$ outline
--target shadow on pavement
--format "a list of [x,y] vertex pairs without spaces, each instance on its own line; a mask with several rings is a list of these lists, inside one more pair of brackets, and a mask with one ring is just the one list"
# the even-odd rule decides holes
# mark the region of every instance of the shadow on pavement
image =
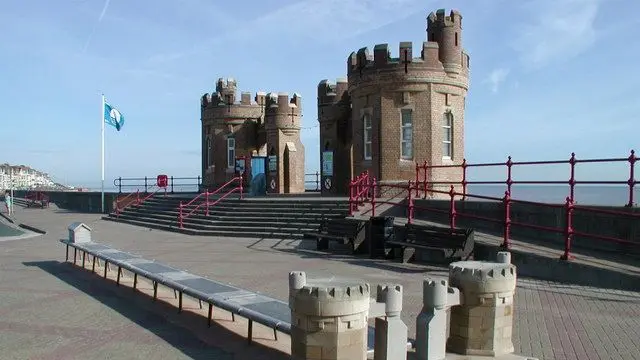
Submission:
[[[124,285],[117,287],[115,281],[103,279],[98,275],[69,263],[56,261],[36,261],[22,263],[26,266],[39,268],[67,284],[77,289],[127,318],[141,327],[151,332],[190,358],[197,359],[289,359],[288,355],[255,342],[249,346],[245,337],[238,335],[216,323],[221,320],[215,314],[221,311],[214,310],[214,320],[208,329],[206,317],[191,311],[186,303],[181,314],[177,314],[177,308],[159,296],[160,301],[154,302],[152,297],[138,290],[134,291],[131,287]],[[139,287],[145,289],[151,285],[140,282]],[[260,339],[254,333],[254,340]]]

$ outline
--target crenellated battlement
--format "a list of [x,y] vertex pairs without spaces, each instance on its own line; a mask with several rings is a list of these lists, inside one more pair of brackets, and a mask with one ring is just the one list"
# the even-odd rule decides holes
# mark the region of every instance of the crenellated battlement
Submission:
[[431,12],[427,17],[427,22],[428,28],[451,27],[457,26],[461,28],[462,16],[457,10],[451,10],[449,15],[447,17],[445,9],[438,9],[435,13]]
[[355,73],[368,72],[374,72],[380,70],[392,70],[396,69],[403,72],[408,72],[414,69],[438,71],[444,71],[443,65],[439,58],[440,46],[438,42],[432,41],[422,43],[419,57],[414,56],[413,44],[410,42],[401,42],[399,45],[399,57],[391,57],[391,55],[388,44],[376,44],[372,52],[366,47],[360,49],[356,52],[352,52],[348,58],[347,72],[350,76]]
[[317,96],[318,94],[318,105],[325,105],[334,104],[338,102],[348,100],[348,80],[345,78],[338,78],[334,84],[327,79],[322,80],[318,85]]

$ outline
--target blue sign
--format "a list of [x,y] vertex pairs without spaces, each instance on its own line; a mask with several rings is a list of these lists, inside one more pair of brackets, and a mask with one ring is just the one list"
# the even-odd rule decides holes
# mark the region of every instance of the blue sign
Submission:
[[324,151],[322,154],[322,176],[333,176],[333,151]]

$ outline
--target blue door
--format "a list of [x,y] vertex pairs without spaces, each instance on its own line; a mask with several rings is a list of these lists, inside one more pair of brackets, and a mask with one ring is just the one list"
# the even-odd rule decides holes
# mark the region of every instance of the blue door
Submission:
[[262,196],[266,195],[266,165],[267,157],[252,157],[251,162],[251,175],[250,194],[256,196]]

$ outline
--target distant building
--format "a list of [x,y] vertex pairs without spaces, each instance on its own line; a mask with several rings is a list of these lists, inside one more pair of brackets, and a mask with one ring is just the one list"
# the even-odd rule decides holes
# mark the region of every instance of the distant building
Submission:
[[[237,84],[235,79],[221,79],[217,81],[215,93],[202,95],[201,102],[202,141],[202,177],[204,187],[217,188],[236,176],[235,162],[239,157],[263,159],[265,167],[265,179],[261,182],[270,193],[304,193],[305,176],[304,157],[305,150],[300,140],[300,127],[302,98],[296,94],[290,97],[285,93],[270,93],[258,92],[253,100],[248,92],[241,93],[240,101],[236,102]],[[246,180],[251,181],[251,171],[247,167]]]
[[[441,9],[427,17],[427,36],[416,57],[411,42],[399,43],[399,58],[391,58],[387,43],[376,45],[371,53],[366,47],[350,54],[347,60],[347,78],[338,80],[334,85],[323,79],[318,86],[318,117],[320,124],[320,153],[322,164],[322,191],[326,194],[347,194],[349,180],[366,169],[382,183],[394,183],[415,180],[415,164],[426,162],[431,165],[445,165],[460,164],[464,157],[464,123],[465,99],[469,84],[469,56],[462,48],[462,15],[455,10],[447,14]],[[461,179],[461,168],[442,168],[435,174],[429,174],[429,181],[444,181]]]
[[49,177],[48,173],[41,172],[28,166],[22,165],[11,165],[6,163],[4,164],[0,164],[0,190],[15,189],[23,190],[39,188],[46,188],[54,186],[55,184]]

